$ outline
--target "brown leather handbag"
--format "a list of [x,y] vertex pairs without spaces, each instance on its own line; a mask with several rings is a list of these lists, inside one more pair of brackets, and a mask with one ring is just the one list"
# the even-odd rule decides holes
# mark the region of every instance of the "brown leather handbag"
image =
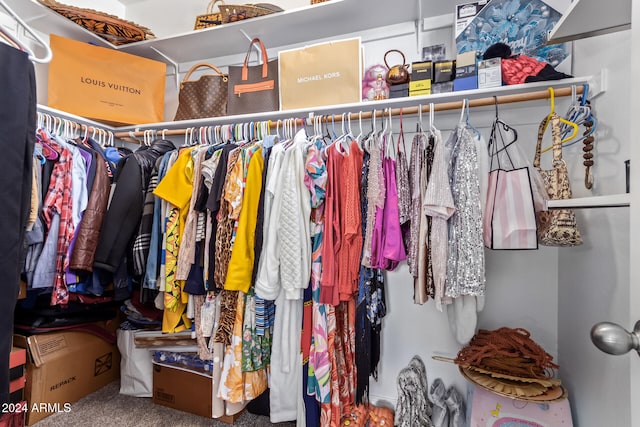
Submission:
[[[179,105],[174,120],[184,120],[213,117],[217,117],[226,115],[228,90],[228,76],[224,74],[216,67],[210,64],[204,63],[197,63],[186,74],[180,86],[179,97]],[[215,71],[217,74],[208,74],[200,76],[198,80],[189,80],[193,72],[197,69],[202,67],[207,67]]]
[[[228,115],[236,115],[279,110],[278,59],[268,61],[266,48],[259,38],[254,38],[250,44],[242,66],[229,66],[228,107]],[[252,48],[254,44],[259,44],[262,55],[262,63],[257,65],[249,66],[248,63]]]
[[[540,173],[550,199],[553,200],[570,199],[572,195],[566,162],[562,159],[562,149],[560,123],[560,117],[554,113],[549,117],[545,118],[540,125],[534,161],[533,165]],[[574,211],[570,209],[560,209],[536,212],[536,216],[538,227],[538,239],[541,244],[551,246],[577,246],[583,243],[580,232],[578,228]],[[553,170],[542,170],[540,160],[543,135],[547,120],[550,120],[553,140]]]

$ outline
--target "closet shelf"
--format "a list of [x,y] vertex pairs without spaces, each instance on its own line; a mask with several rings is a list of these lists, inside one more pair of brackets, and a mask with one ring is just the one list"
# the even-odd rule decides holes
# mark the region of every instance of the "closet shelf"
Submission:
[[342,34],[356,32],[401,23],[419,20],[418,4],[419,0],[408,1],[390,8],[387,0],[368,0],[366,6],[368,10],[378,10],[384,13],[364,13],[361,0],[335,0],[287,10],[273,14],[200,30],[118,46],[113,45],[33,0],[6,0],[9,5],[27,22],[34,28],[47,34],[52,33],[82,41],[87,41],[144,57],[165,62],[168,60],[156,51],[160,51],[174,62],[182,63],[246,52],[249,41],[246,36],[261,38],[267,47],[276,47],[305,42],[312,42]]
[[[155,123],[120,127],[114,130],[121,132],[126,132],[150,129],[160,131],[164,129],[169,130],[228,124],[297,118],[305,119],[316,115],[340,115],[344,113],[355,113],[356,117],[359,111],[368,112],[375,110],[380,111],[385,109],[414,108],[420,105],[426,106],[430,103],[436,104],[436,110],[446,109],[448,103],[458,103],[465,99],[471,100],[473,105],[473,100],[487,100],[486,105],[492,105],[494,96],[499,98],[508,97],[506,102],[519,102],[528,101],[527,94],[544,91],[549,87],[556,89],[567,88],[573,85],[580,86],[591,81],[591,77],[577,77],[562,80],[528,83],[524,84],[438,94],[415,97],[408,97],[383,100],[324,106],[319,106],[301,109],[276,111],[201,119]],[[543,92],[542,96],[547,97]],[[355,119],[352,114],[351,119]]]
[[76,24],[70,20],[56,13],[50,9],[34,0],[4,0],[7,5],[12,9],[32,28],[46,35],[51,33],[60,35],[64,37],[105,47],[115,47],[104,39]]
[[557,210],[555,209],[576,208],[596,208],[619,207],[630,207],[631,196],[629,193],[623,193],[621,194],[617,194],[601,196],[583,197],[564,200],[556,200],[547,202],[548,209]]
[[629,29],[631,26],[631,0],[601,1],[603,0],[574,0],[564,13],[562,17],[549,34],[547,44],[555,44]]
[[191,62],[205,58],[219,57],[246,52],[249,41],[245,34],[252,38],[257,36],[270,48],[305,42],[312,42],[342,34],[362,31],[415,20],[419,19],[415,0],[391,8],[386,0],[368,0],[365,7],[369,10],[385,11],[381,13],[368,13],[363,10],[363,3],[359,0],[332,0],[325,2],[288,10],[264,16],[157,39],[139,42],[122,46],[120,50],[137,55],[159,60],[164,60],[154,50],[155,48],[177,63]]

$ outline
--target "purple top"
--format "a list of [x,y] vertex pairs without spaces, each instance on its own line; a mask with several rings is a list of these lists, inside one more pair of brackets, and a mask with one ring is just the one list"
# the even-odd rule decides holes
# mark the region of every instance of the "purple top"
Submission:
[[406,259],[406,252],[404,247],[399,217],[398,195],[395,170],[395,160],[388,158],[384,158],[383,165],[386,193],[384,205],[383,209],[377,208],[373,233],[371,259],[373,268],[382,268],[388,270],[393,270],[398,267],[399,262]]
[[[88,178],[90,167],[91,167],[92,157],[90,153],[80,149],[78,150],[84,159],[86,167],[85,172]],[[66,284],[77,283],[78,281],[78,276],[67,267],[65,271]],[[75,242],[77,238],[80,227],[79,228],[79,224],[74,231],[74,235],[70,243],[69,248],[67,255],[67,259],[70,259],[72,253],[75,246]],[[80,217],[82,218],[84,212],[80,212]]]

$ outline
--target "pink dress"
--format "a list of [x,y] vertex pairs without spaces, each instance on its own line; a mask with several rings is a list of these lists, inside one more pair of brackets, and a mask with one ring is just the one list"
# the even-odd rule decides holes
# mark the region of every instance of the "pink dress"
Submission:
[[384,207],[381,211],[379,208],[376,213],[376,226],[374,229],[374,242],[375,251],[372,246],[372,265],[375,258],[375,263],[374,268],[380,268],[388,270],[394,270],[400,262],[406,259],[406,251],[404,246],[402,233],[400,225],[397,184],[395,170],[395,160],[388,158],[384,158],[383,163],[386,192]]
[[399,262],[406,259],[406,251],[404,246],[402,232],[400,226],[399,203],[395,169],[396,169],[396,164],[395,160],[389,158],[384,160],[385,176],[387,191],[387,196],[385,202],[384,217],[385,229],[384,236],[383,255],[385,262],[385,268],[388,270],[393,270],[398,266]]

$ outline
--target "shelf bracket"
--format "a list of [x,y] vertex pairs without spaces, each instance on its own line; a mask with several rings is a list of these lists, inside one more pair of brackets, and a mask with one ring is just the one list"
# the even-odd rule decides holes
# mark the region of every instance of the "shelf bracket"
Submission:
[[161,56],[173,66],[175,71],[175,79],[176,89],[178,92],[180,87],[179,72],[179,67],[178,63],[156,48],[152,46],[149,48],[151,49]]
[[47,17],[47,15],[45,14],[39,14],[34,16],[25,18],[24,21],[26,23],[31,23]]
[[422,0],[416,0],[417,6],[417,12],[418,16],[414,22],[416,38],[416,44],[417,52],[420,58],[422,58],[421,34],[422,12]]
[[[244,37],[250,42],[253,40],[253,37],[249,36],[247,32],[245,30],[241,29],[239,29],[239,30]],[[254,45],[253,46],[257,52],[259,61],[261,64],[262,60],[262,57],[261,50],[258,46]]]
[[607,86],[607,69],[603,68],[600,72],[592,76],[591,77],[588,82],[589,88],[589,94],[588,98],[591,100],[602,94],[606,92]]

